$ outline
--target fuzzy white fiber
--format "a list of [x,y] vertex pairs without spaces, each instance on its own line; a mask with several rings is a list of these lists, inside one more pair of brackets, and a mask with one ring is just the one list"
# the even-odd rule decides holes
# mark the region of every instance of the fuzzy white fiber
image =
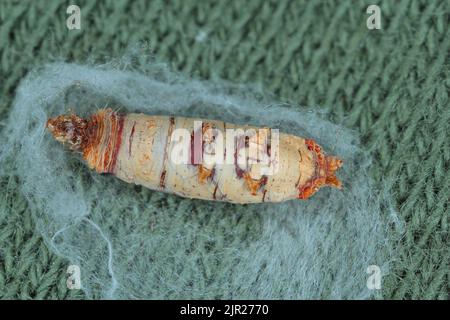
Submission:
[[[379,297],[380,293],[367,287],[367,266],[378,265],[386,275],[393,255],[390,224],[395,215],[383,186],[374,186],[367,171],[371,163],[366,153],[358,147],[358,134],[342,126],[327,121],[325,113],[297,106],[277,103],[262,90],[220,81],[198,81],[170,71],[165,65],[151,64],[136,70],[120,60],[102,66],[55,63],[44,66],[30,73],[21,83],[3,135],[0,161],[5,168],[8,162],[21,181],[21,191],[29,202],[37,228],[53,252],[68,259],[68,264],[80,265],[82,288],[89,298],[139,298],[162,299],[228,298],[233,299],[363,298]],[[337,173],[344,186],[342,191],[330,188],[322,189],[308,201],[291,201],[279,204],[236,205],[188,199],[153,191],[123,182],[109,175],[99,175],[85,167],[79,156],[56,142],[45,128],[47,118],[72,111],[85,117],[103,107],[128,112],[211,118],[234,123],[271,126],[285,132],[315,139],[329,153],[343,158],[345,166]]]

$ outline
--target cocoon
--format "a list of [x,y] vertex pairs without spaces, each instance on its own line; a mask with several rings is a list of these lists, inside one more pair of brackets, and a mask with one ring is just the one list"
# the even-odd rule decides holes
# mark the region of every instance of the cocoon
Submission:
[[[395,260],[390,222],[396,214],[391,205],[387,177],[384,185],[374,184],[369,173],[371,155],[360,147],[357,133],[336,122],[327,121],[327,112],[279,102],[256,86],[242,86],[219,80],[199,81],[171,71],[165,66],[126,56],[101,66],[55,63],[39,67],[24,78],[19,87],[1,136],[0,174],[18,177],[20,192],[25,198],[34,223],[51,251],[67,259],[67,264],[80,266],[81,288],[89,298],[211,299],[224,298],[234,299],[365,298],[381,293],[367,288],[367,268],[372,265],[380,266],[383,277],[389,270],[389,261]],[[323,188],[307,201],[289,201],[248,205],[236,205],[224,202],[202,201],[164,194],[122,182],[86,169],[76,156],[69,154],[52,139],[45,127],[49,118],[74,110],[86,124],[95,117],[124,115],[130,120],[137,122],[131,146],[131,155],[139,145],[138,129],[148,137],[148,131],[142,127],[148,117],[171,115],[181,118],[214,119],[241,126],[248,122],[259,128],[278,128],[285,134],[314,139],[327,154],[337,155],[344,163],[337,173],[344,183],[342,190]],[[109,171],[121,165],[140,173],[142,168],[138,162],[132,166],[119,161],[113,166],[110,158],[104,156],[106,149],[112,151],[116,142],[101,141],[101,153],[89,152],[88,159],[93,168]],[[199,172],[199,165],[184,165],[185,178],[211,191],[211,176],[206,159],[194,159],[193,163],[205,163],[205,171]],[[124,124],[120,153],[126,156],[133,122]],[[314,155],[301,138],[296,138],[306,157]],[[254,197],[242,177],[239,185],[247,197]],[[111,124],[103,132],[118,132],[118,127]],[[161,175],[158,171],[154,183],[158,190]],[[85,142],[76,139],[72,140],[74,147]],[[121,107],[113,111],[106,110],[108,106]],[[171,168],[166,180],[177,170]],[[165,117],[164,126],[167,131],[169,122]],[[139,61],[137,66],[128,61]],[[263,196],[258,188],[258,199]]]

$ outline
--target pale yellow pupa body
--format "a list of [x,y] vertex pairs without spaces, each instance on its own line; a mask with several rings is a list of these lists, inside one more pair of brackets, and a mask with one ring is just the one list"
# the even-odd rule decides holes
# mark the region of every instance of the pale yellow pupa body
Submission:
[[109,109],[102,109],[87,119],[83,119],[73,114],[58,116],[48,120],[47,127],[57,140],[69,144],[72,149],[81,151],[88,166],[100,173],[110,173],[122,180],[144,186],[151,189],[176,194],[182,197],[240,203],[278,202],[293,199],[307,199],[322,186],[328,185],[341,188],[341,183],[335,176],[335,172],[342,164],[341,160],[324,154],[320,147],[313,140],[279,132],[275,129],[237,125],[214,120],[166,116],[156,116],[132,113],[128,114],[119,114]]

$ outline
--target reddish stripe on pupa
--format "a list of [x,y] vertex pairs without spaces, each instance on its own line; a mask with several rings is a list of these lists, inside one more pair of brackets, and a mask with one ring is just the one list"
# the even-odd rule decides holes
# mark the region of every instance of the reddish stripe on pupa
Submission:
[[117,156],[121,146],[122,142],[122,135],[124,124],[125,116],[120,115],[116,115],[115,118],[117,128],[116,128],[115,132],[115,136],[111,137],[111,142],[109,143],[115,142],[114,144],[114,148],[113,148],[109,165],[105,170],[106,172],[110,173],[114,173],[117,160]]
[[132,146],[133,138],[135,131],[135,129],[136,121],[134,121],[131,132],[129,137],[129,141],[128,156],[131,157],[131,150]]

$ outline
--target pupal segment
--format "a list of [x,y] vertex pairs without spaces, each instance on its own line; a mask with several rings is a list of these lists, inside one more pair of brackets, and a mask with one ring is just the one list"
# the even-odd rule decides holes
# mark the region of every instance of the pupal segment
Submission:
[[[320,187],[329,186],[341,189],[342,185],[335,174],[342,165],[342,160],[335,157],[326,155],[315,141],[284,133],[274,134],[275,129],[236,125],[215,120],[206,120],[178,117],[152,116],[141,114],[131,114],[121,115],[109,109],[103,109],[85,119],[72,114],[59,116],[49,119],[46,126],[57,140],[68,145],[73,150],[81,152],[88,166],[100,173],[112,173],[118,178],[127,182],[142,185],[151,189],[176,194],[184,197],[240,203],[277,202],[293,199],[306,199],[312,196]],[[249,159],[261,154],[271,166],[276,163],[276,170],[264,170],[263,164],[258,160],[249,163]],[[178,164],[174,155],[181,150],[187,150],[186,162]],[[180,139],[185,136],[186,149],[180,148]],[[221,139],[226,139],[222,148],[217,148]],[[236,134],[229,138],[229,129]],[[278,143],[273,143],[275,135]]]

